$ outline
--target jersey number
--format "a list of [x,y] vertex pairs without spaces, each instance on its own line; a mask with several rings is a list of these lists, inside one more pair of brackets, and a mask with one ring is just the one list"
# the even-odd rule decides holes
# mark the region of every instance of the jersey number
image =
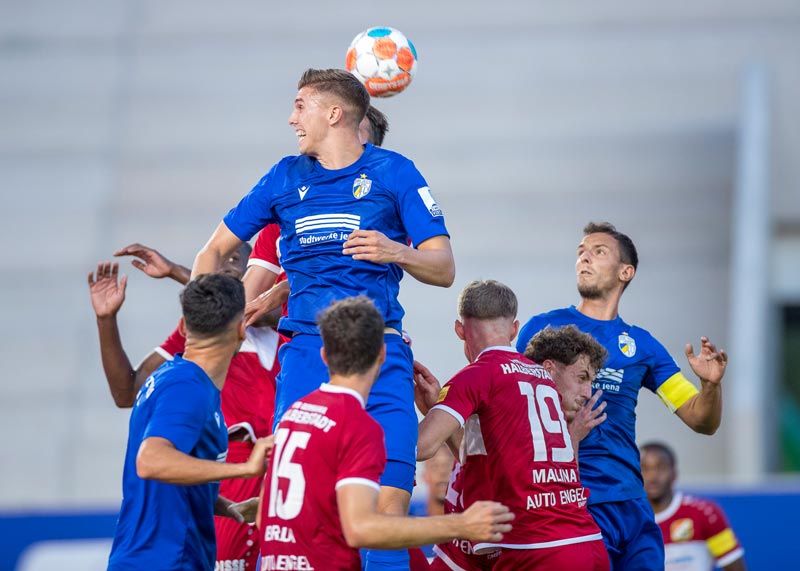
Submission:
[[[558,393],[553,387],[541,384],[535,386],[527,382],[519,382],[520,393],[526,397],[528,408],[528,416],[533,443],[534,461],[548,461],[548,451],[545,438],[545,431],[549,434],[562,434],[565,446],[551,448],[551,461],[556,462],[570,462],[574,460],[574,452],[567,426],[562,411]],[[551,417],[551,408],[548,404],[548,400],[552,403],[552,407],[556,412],[556,418]]]
[[[297,449],[305,449],[312,434],[305,432],[291,432],[286,428],[279,428],[275,435],[274,462],[270,485],[269,506],[268,513],[270,517],[278,517],[285,520],[293,519],[299,515],[303,504],[306,482],[301,465],[292,461],[292,457]],[[285,495],[280,491],[278,486],[279,478],[289,479],[288,487]]]

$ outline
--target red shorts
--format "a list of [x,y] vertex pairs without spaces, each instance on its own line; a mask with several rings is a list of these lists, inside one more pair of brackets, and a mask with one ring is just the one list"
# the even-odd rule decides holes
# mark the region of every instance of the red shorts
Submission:
[[[241,571],[250,570],[255,570],[259,554],[259,541],[257,528],[253,525],[241,524],[230,518],[215,516],[214,520],[217,544],[216,563],[216,569]],[[219,495],[237,502],[258,496],[263,478],[257,478],[223,480],[220,485]],[[228,451],[227,462],[235,463],[247,461],[252,447],[251,443],[235,441],[230,441]]]
[[495,562],[501,551],[492,552],[487,554],[477,555],[471,552],[471,547],[468,541],[464,540],[455,540],[448,543],[440,544],[435,546],[434,550],[436,557],[431,565],[431,570],[438,571],[491,571]]
[[557,547],[538,549],[503,549],[494,567],[494,571],[565,571],[610,571],[610,564],[605,545],[602,540],[584,542]]

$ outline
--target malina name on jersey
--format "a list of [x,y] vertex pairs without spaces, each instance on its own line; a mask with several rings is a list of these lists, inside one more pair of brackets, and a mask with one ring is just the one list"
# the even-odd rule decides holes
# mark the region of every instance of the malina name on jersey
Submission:
[[513,360],[507,363],[501,363],[500,366],[503,374],[524,374],[536,377],[542,379],[549,379],[551,378],[545,369],[538,365],[531,365],[515,360]]
[[558,483],[577,483],[578,481],[576,470],[571,468],[567,469],[560,468],[558,469],[551,468],[547,469],[541,469],[533,470],[533,483],[536,484],[557,482]]
[[267,525],[265,529],[264,538],[265,541],[273,541],[283,543],[297,543],[292,529],[286,526],[274,525]]
[[561,490],[558,492],[543,492],[527,497],[527,510],[536,509],[549,508],[571,504],[576,504],[580,507],[586,506],[587,500],[584,487]]
[[297,555],[267,555],[262,558],[262,569],[266,571],[316,571],[305,556]]
[[326,416],[327,411],[327,407],[307,403],[300,401],[296,401],[291,407],[282,417],[282,421],[293,422],[298,424],[309,425],[328,433],[337,423]]

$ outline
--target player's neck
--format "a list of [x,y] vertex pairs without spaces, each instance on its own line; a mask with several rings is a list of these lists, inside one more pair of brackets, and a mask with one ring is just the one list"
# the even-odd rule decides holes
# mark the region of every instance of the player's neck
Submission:
[[471,361],[473,362],[478,359],[478,358],[483,351],[492,347],[511,347],[511,340],[503,336],[488,336],[483,338],[482,338],[477,342],[472,343],[470,347],[470,353],[472,357]]
[[374,381],[374,375],[370,374],[360,375],[352,375],[346,376],[334,374],[330,376],[329,384],[350,389],[358,393],[362,398],[365,404]]
[[582,298],[577,307],[578,311],[588,317],[598,320],[603,320],[608,321],[618,318],[619,300],[619,296],[615,295],[594,299]]
[[670,491],[670,492],[661,498],[657,500],[650,500],[651,506],[655,514],[661,513],[669,507],[674,498],[674,493]]
[[328,170],[337,170],[345,168],[353,164],[359,160],[364,152],[364,148],[359,141],[357,133],[349,133],[336,137],[331,137],[330,140],[322,144],[320,149],[316,156],[317,160],[322,167]]
[[223,387],[228,370],[235,351],[231,347],[215,345],[216,346],[191,346],[188,342],[183,357],[183,358],[196,364],[207,374],[217,388],[221,391]]

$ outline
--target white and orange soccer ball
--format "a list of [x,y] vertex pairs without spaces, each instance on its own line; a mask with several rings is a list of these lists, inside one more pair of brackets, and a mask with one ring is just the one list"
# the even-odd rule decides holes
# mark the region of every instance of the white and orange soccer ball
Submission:
[[371,96],[378,97],[389,97],[401,92],[409,85],[416,71],[417,65],[417,54],[414,45],[398,30],[388,27],[373,27],[357,35],[351,43],[346,55],[345,67],[363,83]]

